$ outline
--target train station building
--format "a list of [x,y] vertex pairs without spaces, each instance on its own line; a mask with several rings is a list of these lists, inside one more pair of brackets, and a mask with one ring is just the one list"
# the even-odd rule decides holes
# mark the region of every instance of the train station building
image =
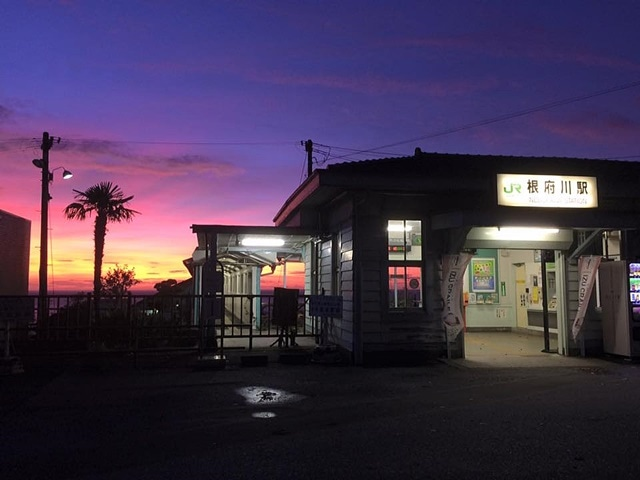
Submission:
[[[541,350],[566,356],[608,354],[632,357],[640,353],[640,163],[576,158],[526,157],[426,153],[417,148],[413,156],[333,164],[315,171],[283,202],[270,227],[192,224],[198,243],[192,261],[196,294],[216,296],[231,292],[245,294],[257,302],[261,275],[289,262],[304,263],[304,295],[340,298],[340,313],[332,317],[324,338],[358,365],[378,363],[388,358],[465,357],[465,337],[481,330],[537,336]],[[260,325],[260,306],[253,303],[249,322]]]

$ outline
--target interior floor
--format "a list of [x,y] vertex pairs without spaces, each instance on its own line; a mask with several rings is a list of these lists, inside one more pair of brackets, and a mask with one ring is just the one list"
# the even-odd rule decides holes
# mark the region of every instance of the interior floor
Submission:
[[544,339],[542,335],[533,335],[525,333],[504,331],[496,331],[492,332],[464,332],[465,358],[458,361],[469,368],[477,367],[481,368],[490,367],[542,367],[565,366],[590,366],[593,362],[597,363],[601,360],[578,357],[568,357],[557,354],[557,341],[554,335],[550,338],[549,347],[550,354],[544,350]]
[[[604,365],[605,361],[593,358],[569,357],[553,353],[544,352],[544,340],[542,336],[518,332],[499,331],[483,332],[464,332],[465,352],[465,358],[450,361],[465,368],[503,368],[570,367],[594,368]],[[284,352],[297,349],[310,350],[315,346],[315,339],[301,337],[296,339],[297,346],[291,346],[280,349],[274,343],[275,338],[253,338],[253,350],[248,350],[248,338],[236,339],[227,338],[224,342],[224,349],[221,353],[232,357],[240,355],[267,353],[273,357],[272,361],[276,361],[278,354]],[[557,350],[557,342],[554,335],[550,339],[550,350]]]
[[[544,338],[541,334],[522,332],[498,331],[492,332],[465,332],[465,348],[467,355],[476,356],[498,355],[505,356],[541,356],[549,353],[541,351],[545,348]],[[557,338],[555,334],[551,334],[549,340],[549,350],[557,353]]]

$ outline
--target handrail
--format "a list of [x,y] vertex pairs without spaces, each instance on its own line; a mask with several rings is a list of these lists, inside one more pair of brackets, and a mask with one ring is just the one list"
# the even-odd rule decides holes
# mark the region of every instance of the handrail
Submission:
[[[222,348],[232,340],[251,351],[259,338],[282,340],[284,334],[299,337],[318,338],[318,320],[308,315],[308,295],[299,295],[299,320],[292,332],[283,332],[281,327],[273,324],[273,294],[256,295],[226,294],[214,297],[199,295],[139,295],[131,293],[124,296],[100,296],[100,316],[95,318],[93,294],[67,295],[48,295],[43,304],[37,295],[17,296],[0,296],[0,327],[10,320],[12,332],[12,349],[16,354],[70,352],[133,352],[179,350],[192,350],[201,354]],[[208,325],[201,309],[210,300],[220,303],[213,324]],[[37,314],[41,304],[49,313],[40,322]],[[260,307],[260,325],[256,323],[256,306]]]

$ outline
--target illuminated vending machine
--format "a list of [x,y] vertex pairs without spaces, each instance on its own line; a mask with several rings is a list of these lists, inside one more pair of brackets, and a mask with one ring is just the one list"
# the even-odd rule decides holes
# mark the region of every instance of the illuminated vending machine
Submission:
[[629,295],[631,306],[631,323],[630,327],[631,341],[631,356],[640,356],[640,263],[629,263]]
[[640,357],[640,263],[628,263],[624,261],[602,262],[599,268],[600,289],[601,295],[603,349],[605,353],[627,357]]

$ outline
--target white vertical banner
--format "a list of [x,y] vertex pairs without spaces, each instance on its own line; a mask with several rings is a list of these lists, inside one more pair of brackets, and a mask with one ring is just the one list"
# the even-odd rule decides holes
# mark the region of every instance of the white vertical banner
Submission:
[[449,342],[454,341],[464,327],[463,321],[462,302],[462,291],[464,275],[466,269],[473,255],[466,253],[452,255],[443,255],[442,265],[443,269],[443,277],[441,287],[441,293],[444,306],[442,314],[442,319]]
[[583,326],[584,319],[595,280],[596,275],[602,256],[592,255],[590,256],[581,256],[578,261],[578,278],[579,282],[578,289],[578,307],[575,319],[572,326],[572,335],[575,342]]

